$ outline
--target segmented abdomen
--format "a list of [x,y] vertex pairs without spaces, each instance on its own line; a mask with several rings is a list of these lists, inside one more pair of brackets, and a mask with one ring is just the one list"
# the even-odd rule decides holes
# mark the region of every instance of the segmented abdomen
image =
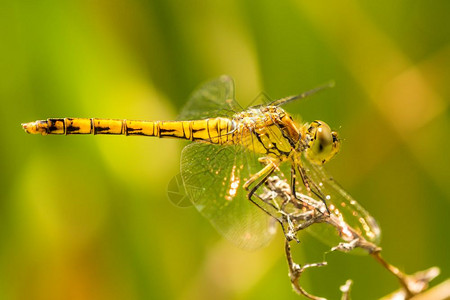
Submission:
[[169,137],[189,140],[194,141],[203,141],[215,144],[224,144],[233,142],[233,134],[236,129],[235,121],[225,118],[214,118],[201,120],[185,121],[145,121],[89,118],[52,118],[45,120],[41,120],[33,122],[22,124],[25,131],[31,134],[40,134],[44,135],[51,134],[67,135],[72,134],[101,134],[153,136],[163,138]]

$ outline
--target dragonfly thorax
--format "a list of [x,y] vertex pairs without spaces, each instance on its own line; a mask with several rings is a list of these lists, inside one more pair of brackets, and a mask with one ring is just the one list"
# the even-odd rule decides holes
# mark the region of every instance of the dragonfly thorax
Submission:
[[285,112],[282,108],[274,106],[262,106],[260,107],[254,107],[234,115],[233,120],[236,125],[236,130],[234,133],[234,143],[242,145],[252,151],[258,153],[276,157],[283,160],[289,156],[291,152],[298,148],[298,144],[300,140],[300,132],[298,128],[295,124],[291,116]]
[[281,108],[276,106],[263,106],[259,107],[253,107],[245,111],[235,114],[232,121],[235,125],[235,129],[233,133],[233,143],[240,144],[254,152],[274,157],[280,160],[285,160],[294,152],[298,154],[304,152],[308,159],[315,164],[320,165],[324,164],[332,158],[338,153],[340,147],[340,143],[337,132],[331,130],[329,126],[324,122],[320,121],[314,121],[309,124],[301,126],[296,125],[292,117]]

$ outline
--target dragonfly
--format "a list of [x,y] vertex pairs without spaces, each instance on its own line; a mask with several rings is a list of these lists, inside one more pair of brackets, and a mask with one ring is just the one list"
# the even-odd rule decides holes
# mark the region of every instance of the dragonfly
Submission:
[[[27,133],[45,135],[102,134],[184,139],[192,142],[183,148],[181,155],[180,172],[186,195],[201,214],[225,237],[242,248],[255,249],[266,245],[275,235],[273,215],[258,202],[257,192],[272,174],[279,173],[289,179],[294,195],[299,184],[311,195],[325,203],[327,209],[323,213],[337,215],[369,241],[378,243],[380,235],[380,230],[373,217],[335,182],[326,172],[322,166],[336,155],[340,148],[340,138],[324,121],[313,121],[309,123],[300,123],[281,107],[286,104],[304,98],[327,87],[325,85],[305,93],[251,106],[243,110],[236,100],[234,83],[231,77],[224,75],[203,85],[193,93],[176,121],[159,121],[81,118],[52,118],[21,124]],[[327,244],[328,237],[320,232],[317,236]]]

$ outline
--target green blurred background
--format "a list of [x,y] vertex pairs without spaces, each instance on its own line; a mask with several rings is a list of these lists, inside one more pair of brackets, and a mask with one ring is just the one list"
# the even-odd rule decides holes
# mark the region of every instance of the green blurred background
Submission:
[[[327,166],[330,172],[379,222],[383,231],[382,245],[384,257],[407,272],[415,272],[435,265],[441,267],[443,273],[435,283],[449,277],[450,128],[449,124],[450,68],[450,1],[303,1],[202,1],[198,0],[122,1],[32,1],[0,0],[0,114],[2,122],[0,156],[1,195],[0,214],[0,299],[230,299],[299,298],[292,292],[288,278],[281,233],[268,247],[252,252],[241,251],[225,240],[192,208],[176,208],[166,198],[166,185],[178,171],[182,141],[102,136],[29,136],[22,131],[19,123],[52,117],[85,117],[143,119],[174,119],[191,91],[204,81],[226,73],[235,78],[238,100],[245,106],[263,90],[274,99],[308,90],[331,79],[336,80],[336,87],[308,100],[288,105],[287,110],[305,120],[322,119],[339,131],[344,140],[341,153]],[[338,298],[338,287],[351,277],[354,281],[353,299],[375,299],[397,288],[397,281],[369,257],[335,253],[327,256],[329,266],[306,273],[302,282],[309,291],[334,299]],[[306,235],[295,249],[298,262],[320,262],[327,247]]]

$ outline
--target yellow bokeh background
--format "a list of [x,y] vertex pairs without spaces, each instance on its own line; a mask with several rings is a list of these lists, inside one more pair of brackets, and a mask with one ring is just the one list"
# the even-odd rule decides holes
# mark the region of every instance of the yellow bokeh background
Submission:
[[[0,299],[298,299],[289,285],[281,232],[268,247],[252,252],[238,249],[222,238],[194,208],[176,208],[166,197],[166,185],[179,171],[179,157],[184,142],[133,137],[87,136],[29,136],[22,131],[19,123],[52,117],[89,117],[161,120],[174,119],[189,95],[201,82],[227,73],[235,79],[238,102],[247,106],[262,90],[275,99],[305,91],[330,80],[336,81],[336,87],[307,100],[289,104],[285,109],[304,120],[323,119],[339,132],[343,140],[342,151],[327,167],[336,180],[376,218],[381,226],[384,258],[409,273],[437,265],[443,271],[436,283],[449,277],[450,145],[449,133],[450,61],[450,1],[309,1],[297,0],[275,1],[134,0],[90,1],[33,1],[1,0],[0,5],[0,114],[2,122],[0,156]],[[369,257],[335,253],[327,256],[329,266],[305,273],[302,283],[311,292],[334,299],[339,297],[339,286],[352,277],[354,299],[376,299],[398,288],[397,281]],[[300,263],[321,261],[327,247],[305,234],[294,250]]]

